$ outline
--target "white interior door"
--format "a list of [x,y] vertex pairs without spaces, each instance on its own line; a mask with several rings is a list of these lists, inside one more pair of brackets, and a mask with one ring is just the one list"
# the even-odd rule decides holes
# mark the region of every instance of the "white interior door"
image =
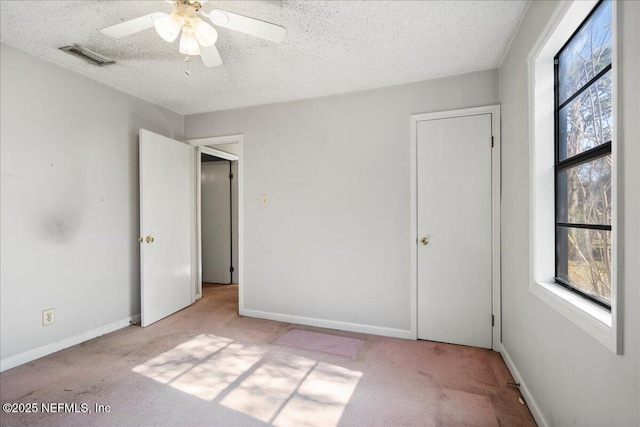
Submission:
[[492,348],[492,284],[491,145],[492,125],[491,114],[474,115],[421,121],[417,123],[417,169],[418,293],[418,338],[486,348]]
[[181,142],[140,129],[140,231],[142,238],[141,247],[141,323],[144,327],[188,306],[193,303],[191,256],[191,216],[192,154],[193,148]]

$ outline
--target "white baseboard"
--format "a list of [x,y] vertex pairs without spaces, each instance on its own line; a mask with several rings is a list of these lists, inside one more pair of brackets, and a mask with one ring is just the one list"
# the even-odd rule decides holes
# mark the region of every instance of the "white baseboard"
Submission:
[[0,361],[0,372],[2,372],[67,348],[128,326],[133,322],[140,322],[140,314],[134,316],[70,337],[47,345],[12,356]]
[[392,328],[382,327],[360,324],[305,317],[247,309],[240,309],[240,315],[244,316],[297,324],[346,331],[370,334],[397,338],[412,339],[411,331]]
[[500,348],[501,348],[500,352],[505,362],[515,381],[520,384],[519,388],[537,424],[541,427],[549,427],[549,425],[541,410],[533,396],[530,392],[505,347],[501,343]]

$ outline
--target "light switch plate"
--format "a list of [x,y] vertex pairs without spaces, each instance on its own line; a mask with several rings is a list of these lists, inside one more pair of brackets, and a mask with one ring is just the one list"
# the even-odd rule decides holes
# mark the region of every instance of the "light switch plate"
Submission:
[[262,207],[268,207],[269,205],[269,195],[267,194],[262,194],[261,197],[261,201]]

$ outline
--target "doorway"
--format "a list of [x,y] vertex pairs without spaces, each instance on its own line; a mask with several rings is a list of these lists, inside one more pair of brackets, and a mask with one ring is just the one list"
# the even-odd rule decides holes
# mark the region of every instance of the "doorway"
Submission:
[[411,229],[412,307],[413,311],[412,330],[414,338],[480,347],[497,349],[499,341],[499,282],[499,106],[493,106],[411,116]]
[[223,283],[229,284],[229,279],[238,285],[239,310],[241,311],[243,306],[242,284],[243,272],[243,165],[242,157],[243,143],[243,135],[229,135],[185,140],[186,143],[196,148],[196,156],[194,182],[194,200],[192,213],[194,217],[193,241],[195,245],[192,249],[195,254],[193,267],[194,273],[194,295],[196,300],[202,297],[203,270],[203,238],[202,193],[201,180],[202,166],[201,157],[203,153],[219,158],[222,164],[232,162],[233,184],[233,192],[235,213],[231,214],[235,220],[232,224],[232,234],[231,242],[233,249],[230,258],[233,265],[233,278],[229,271],[231,265],[227,266],[227,279]]

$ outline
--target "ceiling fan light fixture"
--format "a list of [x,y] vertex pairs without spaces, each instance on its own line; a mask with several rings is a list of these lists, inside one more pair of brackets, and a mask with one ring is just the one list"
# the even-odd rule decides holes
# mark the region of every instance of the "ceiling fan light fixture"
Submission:
[[175,12],[154,21],[154,26],[158,34],[167,42],[174,42],[180,33],[180,31],[184,24],[183,18]]
[[182,35],[180,41],[179,52],[185,55],[200,55],[200,51],[199,47],[198,42],[194,34],[193,29],[189,25],[185,25],[182,30]]
[[203,47],[209,47],[213,45],[216,41],[218,35],[216,30],[210,25],[205,22],[199,18],[195,18],[193,26],[193,31],[196,38],[199,44]]
[[285,37],[285,28],[269,22],[217,9],[207,12],[201,9],[206,0],[165,0],[174,7],[174,12],[168,15],[163,12],[156,12],[126,21],[101,29],[102,34],[115,38],[120,38],[146,30],[154,26],[160,38],[171,44],[182,34],[179,44],[179,52],[187,57],[199,55],[206,67],[214,67],[222,64],[222,60],[215,44],[218,37],[217,30],[207,22],[202,21],[201,17],[207,18],[213,24],[224,28],[278,43],[282,42]]

